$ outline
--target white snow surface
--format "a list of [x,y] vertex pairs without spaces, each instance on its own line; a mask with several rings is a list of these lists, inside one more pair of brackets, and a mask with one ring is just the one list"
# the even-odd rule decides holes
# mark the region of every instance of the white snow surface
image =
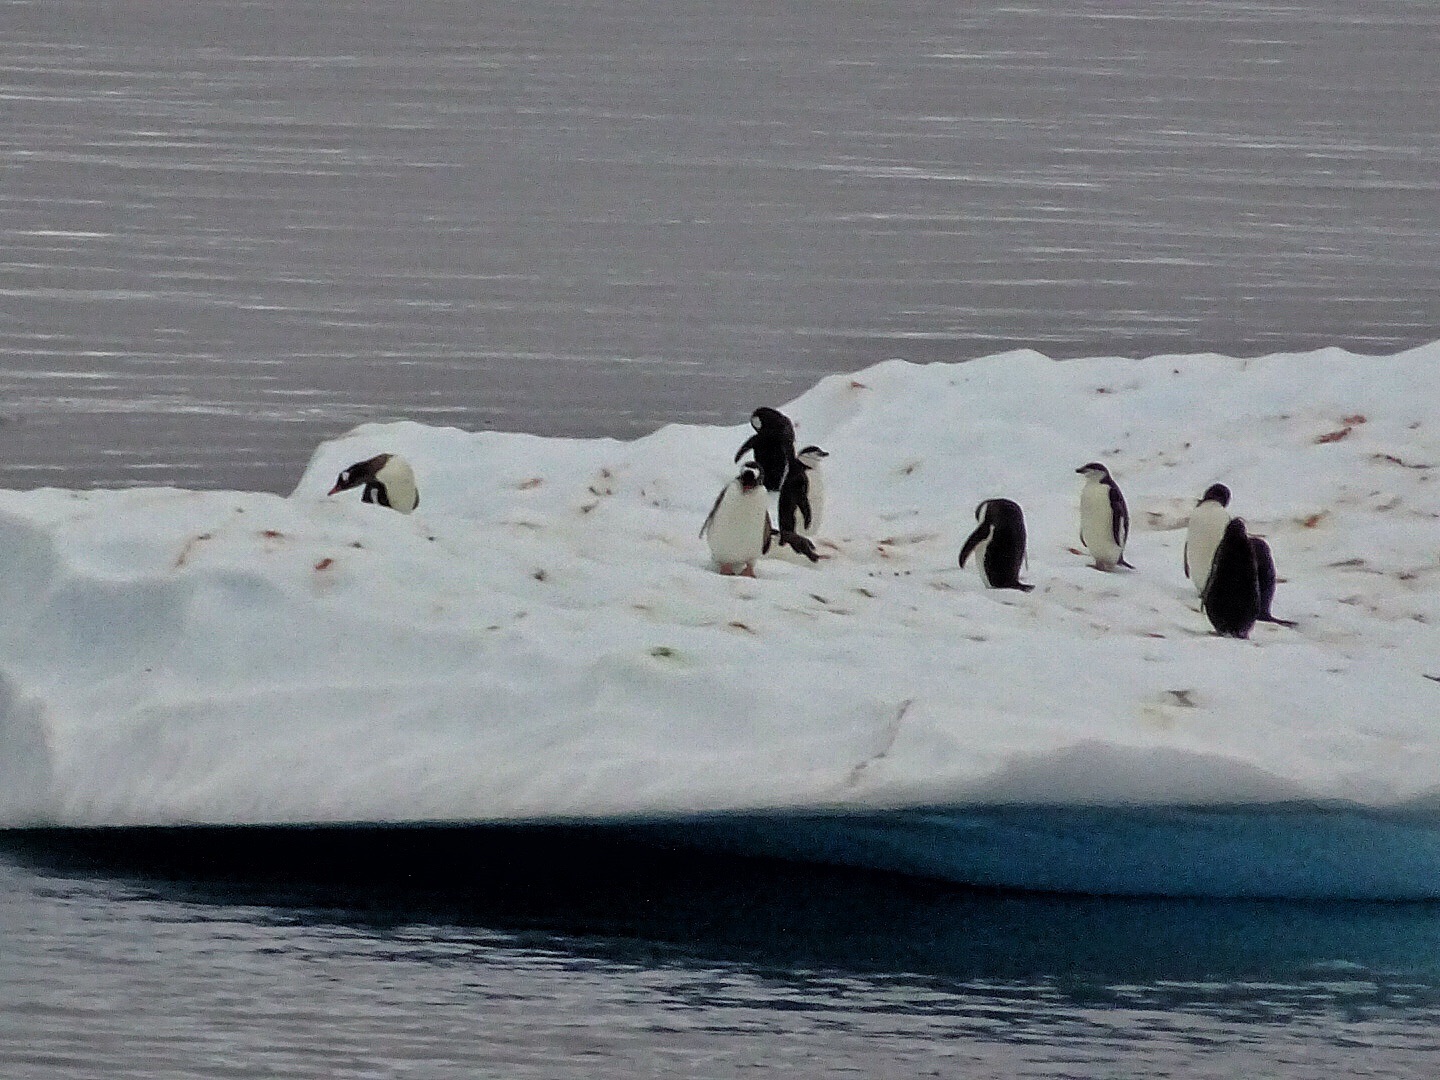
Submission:
[[[753,580],[716,574],[698,530],[750,427],[669,426],[632,442],[560,439],[400,424],[367,425],[318,448],[292,495],[164,489],[0,491],[0,825],[80,825],[561,820],[782,809],[870,810],[899,807],[1212,807],[1338,803],[1371,811],[1427,814],[1439,801],[1440,579],[1440,342],[1387,358],[1328,351],[1247,359],[1202,355],[1057,361],[1023,350],[962,364],[887,363],[824,381],[786,407],[801,440],[829,450],[823,563],[768,556]],[[1274,613],[1299,621],[1296,630],[1260,623],[1248,642],[1213,636],[1181,567],[1187,511],[1214,481],[1232,487],[1232,510],[1272,543],[1281,578]],[[989,590],[956,558],[982,498],[1017,499],[1029,524],[1029,593]],[[1093,459],[1109,465],[1131,506],[1130,572],[1100,573],[1078,549],[1078,466]],[[422,502],[411,517],[326,492],[342,467],[385,450],[405,455],[416,471]]]

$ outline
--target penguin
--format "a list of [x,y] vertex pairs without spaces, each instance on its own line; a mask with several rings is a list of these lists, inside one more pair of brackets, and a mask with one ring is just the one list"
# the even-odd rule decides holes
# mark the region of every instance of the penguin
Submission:
[[378,504],[407,514],[417,509],[419,498],[414,474],[409,464],[398,455],[383,453],[356,463],[341,471],[328,496],[364,484],[361,502]]
[[796,534],[807,537],[817,534],[824,507],[824,485],[822,475],[818,467],[821,461],[830,455],[818,446],[809,445],[796,454],[779,492],[778,520],[781,534]]
[[755,462],[761,472],[766,490],[774,493],[780,490],[795,458],[795,432],[793,423],[782,413],[770,407],[759,407],[752,414],[750,420],[755,432],[736,452],[734,459],[737,463],[748,452],[753,452]]
[[959,556],[959,565],[963,568],[972,552],[976,557],[976,567],[989,588],[1029,591],[1035,587],[1019,581],[1019,574],[1026,555],[1026,530],[1021,507],[1009,498],[986,499],[977,505],[975,515],[979,524],[964,543]]
[[1198,593],[1202,593],[1210,570],[1210,565],[1231,516],[1227,508],[1232,494],[1225,484],[1216,483],[1207,488],[1189,518],[1183,556],[1184,571]]
[[1235,517],[1228,522],[1214,556],[1201,598],[1202,608],[1218,635],[1246,639],[1261,613],[1261,598],[1255,554],[1243,519]]
[[1268,542],[1261,537],[1251,535],[1249,539],[1255,557],[1259,595],[1259,610],[1257,620],[1294,628],[1297,624],[1293,621],[1277,618],[1270,612],[1277,581],[1277,575],[1272,552]]
[[1080,499],[1080,540],[1094,559],[1096,568],[1109,571],[1118,566],[1134,569],[1123,557],[1129,529],[1129,514],[1124,497],[1105,465],[1098,462],[1090,462],[1076,469],[1077,473],[1087,478]]
[[754,563],[770,549],[772,531],[767,497],[760,468],[754,462],[747,462],[736,477],[721,490],[700,531],[700,535],[707,538],[714,561],[722,574],[754,577]]

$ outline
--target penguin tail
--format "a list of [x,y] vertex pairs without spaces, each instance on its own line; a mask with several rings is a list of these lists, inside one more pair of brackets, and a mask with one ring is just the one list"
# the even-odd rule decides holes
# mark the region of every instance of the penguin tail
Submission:
[[1135,569],[1134,565],[1127,561],[1122,557],[1118,561],[1119,566],[1129,569]]
[[1262,615],[1257,617],[1257,621],[1267,622],[1290,628],[1294,628],[1299,624],[1295,621],[1279,618],[1272,615]]
[[817,552],[813,543],[807,538],[795,532],[781,532],[779,542],[789,546],[797,553],[807,558],[812,562],[818,562],[822,558]]
[[1032,584],[1023,583],[1017,581],[1013,587],[1021,591],[1027,592],[1031,591],[1036,587]]

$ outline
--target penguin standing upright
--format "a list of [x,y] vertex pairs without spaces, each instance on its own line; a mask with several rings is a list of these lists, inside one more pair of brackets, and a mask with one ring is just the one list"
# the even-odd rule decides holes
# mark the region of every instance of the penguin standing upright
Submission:
[[817,534],[824,507],[824,482],[819,466],[822,460],[830,455],[818,446],[808,445],[797,453],[780,489],[778,513],[780,532],[811,536]]
[[1210,569],[1210,565],[1231,516],[1227,508],[1232,494],[1226,485],[1217,483],[1208,487],[1189,517],[1183,556],[1184,571],[1198,593],[1203,591]]
[[1125,499],[1106,466],[1098,462],[1090,462],[1074,470],[1087,479],[1080,498],[1080,539],[1095,561],[1096,568],[1107,571],[1113,570],[1117,565],[1132,569],[1132,565],[1125,561],[1124,552],[1129,530],[1129,517]]
[[790,419],[776,409],[761,406],[751,414],[751,425],[756,431],[736,452],[734,459],[737,463],[748,452],[752,452],[767,491],[779,492],[795,458],[795,429]]
[[989,588],[1029,591],[1035,587],[1019,581],[1019,574],[1025,559],[1026,531],[1021,507],[1011,499],[997,498],[982,501],[976,508],[975,515],[980,523],[965,541],[959,556],[959,565],[963,568],[969,556],[974,554],[981,577]]
[[1273,554],[1269,545],[1262,537],[1251,535],[1249,539],[1255,558],[1259,596],[1259,607],[1257,620],[1294,628],[1297,624],[1293,621],[1277,618],[1270,612],[1276,587],[1277,575]]
[[1218,635],[1246,639],[1260,614],[1261,600],[1255,553],[1243,519],[1236,517],[1229,521],[1215,552],[1210,571],[1201,595],[1202,608]]
[[767,496],[759,466],[747,461],[737,477],[722,489],[699,532],[707,539],[715,562],[721,574],[754,577],[754,564],[770,547],[772,530]]
[[340,473],[328,496],[363,485],[361,501],[388,507],[407,514],[416,509],[419,499],[414,473],[410,465],[398,455],[383,453],[351,465]]

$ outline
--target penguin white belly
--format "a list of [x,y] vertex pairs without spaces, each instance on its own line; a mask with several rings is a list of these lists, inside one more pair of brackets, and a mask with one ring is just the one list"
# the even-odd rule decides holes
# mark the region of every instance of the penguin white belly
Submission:
[[1190,516],[1185,546],[1185,564],[1188,568],[1188,575],[1197,593],[1202,593],[1209,575],[1215,555],[1231,516],[1228,510],[1217,502],[1207,501],[1197,506]]
[[987,530],[986,534],[971,551],[969,558],[973,560],[982,582],[988,587],[994,587],[987,572],[986,563],[986,556],[994,535],[993,528]]
[[1109,490],[1105,485],[1091,480],[1082,487],[1080,503],[1081,540],[1097,563],[1103,567],[1115,567],[1124,552],[1122,546],[1116,543]]
[[410,513],[418,506],[418,490],[413,472],[409,465],[398,457],[392,456],[381,469],[375,473],[375,480],[383,486],[391,508],[403,513]]
[[709,523],[706,534],[713,558],[721,566],[747,565],[759,559],[764,549],[765,524],[769,507],[768,493],[762,485],[745,493],[737,482],[732,482],[725,492]]
[[818,469],[811,469],[808,474],[808,500],[811,512],[810,525],[806,527],[803,514],[797,514],[797,531],[806,536],[818,535],[825,505],[824,481]]

